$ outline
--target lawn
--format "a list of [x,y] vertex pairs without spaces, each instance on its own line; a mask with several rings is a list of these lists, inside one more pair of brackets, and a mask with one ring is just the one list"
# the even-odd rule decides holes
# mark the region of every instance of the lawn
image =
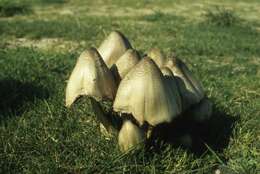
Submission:
[[[229,174],[255,174],[260,172],[260,19],[260,0],[247,1],[243,0],[214,0],[210,1],[202,0],[195,1],[189,0],[134,0],[130,1],[112,0],[13,0],[0,0],[0,173],[186,173],[213,173],[217,170]],[[109,140],[105,139],[99,130],[99,126],[88,98],[82,98],[68,110],[65,106],[65,91],[66,83],[80,53],[87,48],[93,46],[98,47],[102,40],[113,30],[120,30],[128,37],[132,45],[144,55],[149,48],[157,47],[164,51],[166,55],[177,54],[203,83],[207,95],[214,104],[213,117],[208,122],[205,130],[182,122],[177,126],[176,131],[184,134],[194,133],[194,142],[201,140],[190,148],[180,146],[176,144],[158,143],[156,147],[142,149],[125,154],[120,152],[116,137]]]

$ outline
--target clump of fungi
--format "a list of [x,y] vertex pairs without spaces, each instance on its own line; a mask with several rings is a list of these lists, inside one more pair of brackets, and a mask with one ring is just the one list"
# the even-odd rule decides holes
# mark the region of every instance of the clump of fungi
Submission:
[[[192,118],[199,122],[207,121],[210,117],[212,112],[212,104],[205,94],[202,85],[194,76],[182,60],[175,57],[166,58],[162,52],[156,48],[150,50],[145,56],[141,58],[138,52],[134,50],[126,37],[121,33],[117,31],[113,31],[103,42],[98,49],[92,48],[88,49],[81,54],[70,76],[66,90],[66,106],[70,107],[79,96],[87,96],[90,98],[94,111],[100,122],[101,127],[105,128],[107,134],[113,135],[115,132],[118,137],[118,143],[121,151],[126,151],[143,144],[149,139],[154,128],[158,125],[164,123],[171,123],[178,117],[182,117],[184,112],[191,113]],[[113,105],[109,114],[104,111],[101,105],[103,101],[110,101]]]

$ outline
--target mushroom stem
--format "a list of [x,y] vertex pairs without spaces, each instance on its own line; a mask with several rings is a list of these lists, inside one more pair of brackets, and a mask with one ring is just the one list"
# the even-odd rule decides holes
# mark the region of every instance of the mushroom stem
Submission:
[[100,124],[100,129],[103,135],[105,135],[106,137],[110,137],[113,135],[111,134],[117,133],[117,129],[114,127],[112,119],[107,115],[103,112],[102,107],[100,105],[94,98],[90,97],[90,101],[93,108],[95,114],[100,122],[101,126]]
[[146,138],[149,139],[151,138],[153,130],[154,127],[150,125],[149,124],[146,132]]

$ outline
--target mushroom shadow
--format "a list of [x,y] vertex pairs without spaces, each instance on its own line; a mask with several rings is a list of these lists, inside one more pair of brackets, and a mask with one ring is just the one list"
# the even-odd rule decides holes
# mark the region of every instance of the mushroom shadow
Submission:
[[32,102],[37,98],[42,99],[48,98],[49,94],[47,89],[39,85],[34,84],[29,82],[23,82],[18,80],[12,79],[1,79],[0,82],[0,122],[4,121],[6,117],[7,118],[11,116],[17,116],[22,114],[22,113],[28,109],[27,103]]
[[232,116],[225,113],[220,110],[223,110],[215,105],[213,105],[213,112],[211,117],[206,121],[202,122],[194,121],[190,116],[185,113],[181,116],[170,123],[164,123],[159,125],[154,128],[150,139],[148,140],[147,145],[148,149],[152,149],[158,152],[162,150],[164,145],[170,145],[175,148],[182,148],[192,152],[196,155],[201,156],[203,153],[208,152],[209,148],[216,152],[222,152],[228,145],[231,137],[234,124],[238,119],[238,116]]

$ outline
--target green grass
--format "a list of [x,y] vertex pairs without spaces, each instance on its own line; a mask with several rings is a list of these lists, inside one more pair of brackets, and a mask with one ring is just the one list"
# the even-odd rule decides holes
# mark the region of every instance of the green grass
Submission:
[[32,10],[30,4],[24,1],[14,0],[16,1],[1,0],[0,3],[0,17],[10,17],[16,15],[28,14],[28,13],[32,12]]
[[[0,19],[0,169],[0,173],[212,173],[218,168],[224,173],[259,173],[260,167],[260,134],[259,130],[260,100],[260,42],[259,21],[249,20],[246,15],[241,15],[243,6],[235,7],[235,1],[218,1],[222,7],[219,11],[213,6],[202,1],[195,1],[205,6],[204,11],[192,20],[188,16],[175,12],[181,6],[192,5],[194,1],[111,1],[76,1],[49,1],[43,6],[41,1],[26,1],[34,13],[24,15],[16,15],[12,17]],[[64,106],[65,91],[66,83],[80,52],[91,46],[97,46],[111,30],[119,30],[126,34],[135,48],[144,53],[151,47],[159,47],[169,55],[174,52],[185,61],[198,78],[202,81],[208,96],[214,103],[214,113],[212,119],[204,125],[194,125],[186,120],[177,119],[175,125],[172,135],[174,140],[166,143],[152,142],[147,148],[126,154],[122,154],[118,149],[116,136],[110,140],[106,140],[99,131],[99,125],[87,98],[83,98],[69,109]],[[34,48],[15,44],[20,38],[37,43],[46,38],[61,39],[67,42],[78,43],[82,41],[86,43],[70,51],[65,47],[63,51],[57,50],[55,46],[48,49]],[[193,147],[182,147],[175,138],[188,134],[194,139]],[[150,7],[154,9],[149,12],[125,15],[116,7],[121,7],[125,12]],[[66,8],[72,11],[74,15],[58,13]],[[259,5],[258,1],[254,1],[252,7]],[[109,11],[105,14],[100,8]],[[230,7],[226,8],[227,3],[231,3]],[[165,7],[173,9],[165,11]],[[260,12],[254,11],[256,16]],[[39,16],[33,14],[41,12]],[[115,12],[122,14],[115,16]],[[197,8],[192,8],[195,13]],[[250,6],[251,2],[245,3]]]
[[239,22],[239,18],[233,11],[226,9],[222,7],[218,7],[218,6],[213,10],[208,10],[205,15],[206,19],[207,17],[207,22],[212,24],[224,27],[226,27],[234,25]]
[[67,0],[10,0],[0,0],[0,17],[11,17],[17,15],[27,15],[33,13],[32,5],[44,5],[55,4],[59,5],[67,2]]

